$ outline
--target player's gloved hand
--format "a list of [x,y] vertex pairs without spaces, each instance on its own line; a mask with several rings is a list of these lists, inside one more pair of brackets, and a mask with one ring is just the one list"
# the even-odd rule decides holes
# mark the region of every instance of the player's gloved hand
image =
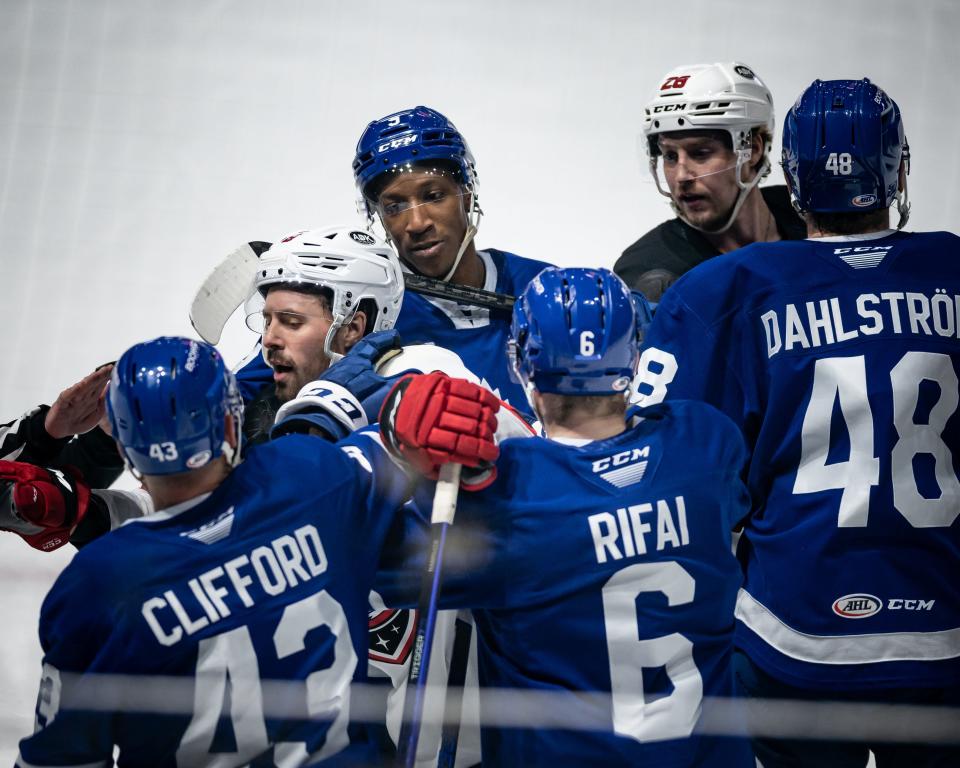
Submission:
[[292,432],[301,433],[319,431],[330,440],[337,440],[376,420],[383,402],[398,377],[385,378],[376,373],[376,368],[402,351],[399,333],[393,329],[370,334],[357,343],[343,358],[332,365],[316,380],[306,385],[294,399],[282,405],[278,411],[271,434],[271,439]]
[[[10,490],[11,500],[0,499],[6,508],[0,516],[0,529],[9,530],[18,534],[32,547],[45,551],[52,551],[67,543],[71,534],[86,514],[90,499],[90,490],[75,470],[47,469],[22,462],[0,461],[0,480],[12,483]],[[8,506],[12,500],[12,509]]]
[[380,415],[380,430],[385,444],[391,452],[428,477],[436,480],[441,464],[458,463],[464,466],[461,476],[461,487],[468,490],[478,490],[492,483],[496,476],[495,461],[499,453],[494,437],[500,401],[488,390],[461,379],[452,379],[442,373],[406,375],[397,382],[388,395]]

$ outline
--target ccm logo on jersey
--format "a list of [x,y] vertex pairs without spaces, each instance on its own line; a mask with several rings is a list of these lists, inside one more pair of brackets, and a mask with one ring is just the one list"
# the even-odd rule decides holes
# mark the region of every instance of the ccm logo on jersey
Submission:
[[592,462],[592,472],[599,473],[614,467],[618,467],[626,465],[638,460],[648,458],[650,453],[649,445],[642,448],[635,448],[628,451],[624,451]]
[[650,450],[648,445],[641,448],[635,448],[612,455],[592,462],[592,471],[605,481],[619,488],[623,488],[638,482],[644,477],[647,467]]
[[418,138],[418,134],[414,133],[400,138],[393,139],[378,145],[377,150],[378,153],[382,153],[393,149],[397,149],[411,144],[416,142]]
[[[833,612],[844,618],[858,619],[874,615],[880,611],[883,606],[879,598],[865,594],[852,594],[840,598],[833,603]],[[887,600],[886,609],[891,610],[932,611],[936,600],[892,598]]]

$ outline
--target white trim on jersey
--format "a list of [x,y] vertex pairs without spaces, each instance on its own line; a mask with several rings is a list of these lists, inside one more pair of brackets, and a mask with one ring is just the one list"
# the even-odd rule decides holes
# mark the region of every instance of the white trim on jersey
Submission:
[[891,229],[886,229],[878,232],[862,233],[847,235],[837,235],[805,238],[808,240],[819,242],[849,242],[873,240],[884,238],[896,233],[899,230]]
[[803,633],[785,624],[745,590],[741,588],[738,594],[735,617],[778,652],[800,661],[827,665],[858,664],[897,661],[935,661],[960,657],[960,628],[930,632],[898,632],[866,634],[822,636]]

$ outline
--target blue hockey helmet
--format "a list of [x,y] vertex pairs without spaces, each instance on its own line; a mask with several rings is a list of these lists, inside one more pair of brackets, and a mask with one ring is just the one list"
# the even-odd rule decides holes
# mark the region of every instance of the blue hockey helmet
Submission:
[[861,80],[815,80],[801,95],[786,116],[783,131],[782,164],[789,179],[795,207],[802,212],[855,212],[889,208],[896,200],[901,217],[900,227],[906,222],[909,208],[905,190],[902,197],[898,193],[901,159],[909,172],[909,150],[898,105],[882,90],[865,78]]
[[619,277],[607,269],[577,268],[547,268],[534,278],[514,305],[509,352],[514,375],[528,391],[531,387],[541,392],[568,395],[599,395],[625,392],[631,383],[639,357],[640,331],[631,292]]
[[387,116],[369,123],[358,142],[353,163],[353,171],[358,191],[367,204],[369,216],[373,214],[369,208],[386,179],[383,174],[399,174],[432,163],[450,169],[461,184],[472,189],[475,185],[476,175],[474,159],[465,139],[452,122],[441,113],[426,106],[416,106]]
[[226,451],[232,463],[240,448],[232,451],[225,444],[225,416],[230,413],[235,419],[238,441],[242,417],[242,405],[233,374],[229,372],[217,350],[207,343],[178,337],[161,337],[130,347],[115,365],[110,384],[107,408],[113,434],[128,465],[143,475],[165,475],[201,468]]

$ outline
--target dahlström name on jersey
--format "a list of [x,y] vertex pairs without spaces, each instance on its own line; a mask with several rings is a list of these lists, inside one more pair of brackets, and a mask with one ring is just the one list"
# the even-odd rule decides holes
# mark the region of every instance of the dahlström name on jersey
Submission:
[[619,508],[614,512],[601,512],[590,515],[587,519],[595,550],[597,563],[606,563],[608,559],[617,560],[645,555],[649,551],[660,551],[668,547],[675,548],[689,544],[686,508],[683,496],[677,496],[672,500],[673,508],[666,499]]
[[250,608],[262,600],[279,595],[324,573],[327,569],[327,558],[317,530],[313,525],[305,525],[253,549],[250,553],[233,558],[188,580],[183,584],[148,599],[142,605],[141,613],[157,641],[164,646],[171,646],[188,636],[231,615],[230,601],[236,607]]
[[821,347],[845,342],[865,336],[888,335],[908,335],[960,338],[960,296],[938,288],[931,292],[896,291],[859,294],[853,304],[842,303],[839,296],[797,303],[786,303],[782,308],[765,311],[759,318],[765,336],[768,359],[779,353]]

